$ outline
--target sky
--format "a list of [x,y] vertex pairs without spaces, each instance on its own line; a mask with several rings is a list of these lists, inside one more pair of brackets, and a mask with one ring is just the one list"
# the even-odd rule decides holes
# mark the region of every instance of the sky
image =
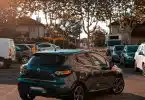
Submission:
[[[107,32],[109,32],[109,28],[107,24],[107,23],[99,21],[98,24],[98,26],[101,26],[99,27],[103,29]],[[46,22],[44,14],[40,12],[39,15],[39,16],[41,19],[41,23],[46,24]],[[86,32],[82,32],[81,34],[81,38],[87,38],[87,34],[84,33]],[[31,18],[36,20],[38,16],[37,17],[34,13],[32,16],[33,17]]]

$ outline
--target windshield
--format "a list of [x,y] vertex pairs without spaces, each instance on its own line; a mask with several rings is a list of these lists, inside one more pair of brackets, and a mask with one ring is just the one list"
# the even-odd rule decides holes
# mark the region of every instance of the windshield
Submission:
[[127,48],[127,52],[136,52],[138,48],[138,46],[128,46]]
[[114,50],[117,51],[122,51],[124,48],[124,46],[115,46]]
[[31,48],[33,48],[35,46],[33,45],[27,45]]
[[121,43],[121,41],[119,40],[115,40],[117,41],[108,41],[107,44],[109,46],[120,45]]
[[65,62],[65,58],[67,57],[61,55],[49,54],[39,54],[32,56],[32,57],[28,63],[28,64],[33,65],[61,65]]
[[51,47],[51,45],[49,44],[39,44],[38,47],[41,48]]

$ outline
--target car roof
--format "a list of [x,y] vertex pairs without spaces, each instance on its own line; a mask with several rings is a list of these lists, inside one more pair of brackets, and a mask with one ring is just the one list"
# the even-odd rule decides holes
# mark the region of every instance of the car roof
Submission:
[[74,54],[76,54],[89,52],[89,50],[77,49],[61,49],[57,50],[56,51],[54,50],[48,50],[36,52],[35,54],[71,54],[69,55]]

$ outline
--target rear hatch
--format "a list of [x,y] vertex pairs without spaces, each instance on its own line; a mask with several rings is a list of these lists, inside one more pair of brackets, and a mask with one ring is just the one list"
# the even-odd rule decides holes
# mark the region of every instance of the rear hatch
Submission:
[[57,80],[55,79],[60,78],[54,74],[58,71],[62,71],[69,70],[70,68],[70,66],[66,65],[64,65],[65,61],[66,61],[67,57],[66,55],[48,54],[36,54],[33,56],[32,57],[28,63],[27,68],[28,70],[26,74],[22,75],[22,77],[27,78],[42,80]]

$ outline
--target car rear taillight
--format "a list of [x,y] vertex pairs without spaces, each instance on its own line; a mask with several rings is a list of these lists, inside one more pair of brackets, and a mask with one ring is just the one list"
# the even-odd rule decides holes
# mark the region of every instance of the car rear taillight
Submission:
[[22,65],[20,68],[20,74],[24,74],[28,72],[28,70],[25,65]]
[[60,76],[67,76],[71,74],[73,72],[70,70],[66,70],[64,71],[57,71],[56,70],[55,75]]
[[12,52],[10,48],[8,52],[10,58],[11,54],[12,56]]

